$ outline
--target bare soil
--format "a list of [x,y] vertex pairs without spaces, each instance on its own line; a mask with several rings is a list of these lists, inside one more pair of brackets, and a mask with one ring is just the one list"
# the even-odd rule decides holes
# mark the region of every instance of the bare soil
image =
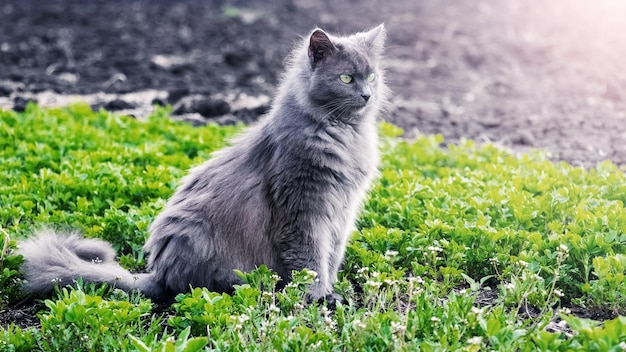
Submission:
[[520,152],[532,148],[546,149],[554,159],[589,167],[607,158],[620,165],[626,164],[626,44],[626,5],[619,1],[554,0],[540,5],[530,0],[443,1],[345,0],[211,1],[127,1],[29,0],[2,2],[0,12],[0,107],[22,109],[27,101],[36,100],[45,105],[63,104],[74,99],[88,100],[95,108],[124,111],[139,116],[149,113],[151,103],[174,105],[176,115],[200,124],[212,119],[222,123],[251,122],[266,111],[282,70],[284,58],[299,36],[318,26],[333,32],[346,33],[362,30],[384,22],[389,32],[387,59],[390,83],[395,93],[387,120],[404,128],[408,136],[416,132],[443,134],[449,143],[463,138],[494,141]]
[[[331,32],[346,33],[363,30],[384,22],[388,31],[387,66],[390,86],[393,90],[392,109],[385,119],[403,128],[408,136],[418,133],[442,133],[449,144],[464,138],[480,141],[493,141],[520,153],[532,148],[545,149],[554,159],[589,168],[606,159],[626,166],[626,5],[621,1],[552,0],[540,4],[534,0],[421,1],[377,0],[278,0],[274,1],[218,0],[143,0],[23,0],[0,2],[0,107],[22,110],[29,100],[45,105],[62,105],[79,99],[98,107],[142,117],[149,113],[153,104],[172,104],[175,117],[199,124],[214,120],[221,123],[252,122],[267,110],[284,65],[284,58],[298,38],[318,26]],[[25,304],[12,311],[0,312],[0,322],[4,327],[10,320],[32,325],[32,305]],[[593,312],[579,312],[594,317]]]

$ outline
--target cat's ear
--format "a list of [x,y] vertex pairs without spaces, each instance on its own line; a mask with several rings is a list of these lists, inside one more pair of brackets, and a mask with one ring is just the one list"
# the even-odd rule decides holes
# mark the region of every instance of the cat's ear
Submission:
[[312,64],[314,65],[321,61],[332,52],[335,48],[334,44],[331,41],[328,36],[324,31],[320,29],[315,29],[312,33],[309,40],[308,55],[310,59]]
[[369,31],[364,33],[364,37],[365,45],[374,52],[377,53],[381,52],[383,50],[384,44],[386,37],[386,32],[384,24],[380,24],[380,25],[374,28]]

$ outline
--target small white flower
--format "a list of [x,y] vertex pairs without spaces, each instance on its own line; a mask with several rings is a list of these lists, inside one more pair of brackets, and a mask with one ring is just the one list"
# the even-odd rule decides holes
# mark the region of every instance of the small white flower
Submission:
[[260,328],[262,330],[264,330],[268,328],[269,327],[269,323],[266,321],[261,321]]
[[563,307],[559,309],[559,313],[567,315],[571,314],[571,310],[570,309],[566,307]]
[[432,252],[442,252],[443,250],[442,248],[435,246],[431,246],[427,247],[428,250]]
[[313,278],[317,278],[318,277],[318,273],[315,271],[310,269],[306,269],[308,274],[312,276]]
[[379,288],[382,284],[381,282],[368,280],[365,284],[365,285],[370,287],[373,288]]
[[244,314],[242,314],[238,316],[237,320],[241,323],[243,324],[244,323],[250,319],[248,315]]
[[564,296],[564,295],[561,290],[557,289],[555,289],[554,292],[555,296],[559,297],[560,298]]
[[322,340],[320,340],[310,346],[312,347],[310,348],[314,349],[318,349],[320,348],[322,344]]
[[330,326],[334,325],[334,321],[329,316],[325,316],[327,317],[324,317],[324,321],[325,325]]
[[479,307],[472,306],[472,307],[470,311],[474,314],[479,315],[483,313],[483,309],[481,308],[477,308]]
[[399,253],[397,251],[391,250],[387,250],[384,255],[385,259],[389,261],[393,260],[396,256],[397,257]]
[[404,324],[393,322],[391,322],[391,326],[393,333],[402,333],[406,331],[406,326],[402,325]]
[[569,249],[567,245],[564,244],[560,244],[558,248],[559,252],[565,253],[569,253]]
[[280,309],[275,305],[273,304],[268,307],[268,309],[269,311],[275,313],[280,313]]
[[497,264],[499,263],[499,259],[497,257],[493,257],[488,260],[493,264]]
[[483,337],[479,336],[475,336],[467,340],[468,344],[473,345],[481,345],[482,343]]
[[356,319],[354,319],[352,325],[357,329],[362,330],[366,328],[366,324],[361,321],[362,320]]
[[521,260],[519,260],[518,263],[521,267],[525,268],[528,267],[528,262]]
[[621,342],[620,341],[619,346],[622,351],[626,351],[626,342]]
[[416,283],[422,285],[424,284],[424,280],[419,276],[415,277],[409,277],[408,280],[411,283]]
[[504,286],[504,288],[508,290],[512,290],[515,289],[515,285],[512,283],[506,283]]
[[436,317],[431,317],[430,321],[434,323],[438,323],[442,320],[440,318]]

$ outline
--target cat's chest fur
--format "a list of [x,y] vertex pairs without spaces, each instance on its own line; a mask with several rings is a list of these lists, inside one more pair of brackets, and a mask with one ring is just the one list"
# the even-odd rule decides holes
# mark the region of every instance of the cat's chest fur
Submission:
[[[271,194],[278,204],[288,207],[285,211],[307,212],[324,211],[337,211],[356,207],[361,202],[367,188],[377,169],[378,158],[376,126],[373,122],[365,121],[361,125],[330,124],[326,125],[310,124],[284,126],[273,132],[275,141],[273,166],[268,172]],[[341,217],[344,212],[336,212],[336,216]]]

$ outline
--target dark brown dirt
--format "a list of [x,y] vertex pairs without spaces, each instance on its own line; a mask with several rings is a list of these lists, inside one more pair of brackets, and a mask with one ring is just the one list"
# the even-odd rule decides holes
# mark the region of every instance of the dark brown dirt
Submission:
[[[517,152],[535,148],[546,149],[554,159],[589,167],[604,159],[626,166],[626,6],[622,0],[553,0],[547,3],[527,0],[440,1],[352,0],[201,1],[135,0],[26,0],[0,2],[0,107],[20,110],[33,99],[44,105],[65,104],[74,94],[94,106],[141,116],[149,112],[151,104],[173,104],[176,116],[198,123],[214,120],[225,123],[239,121],[252,122],[267,110],[283,66],[283,60],[297,38],[317,26],[332,32],[345,33],[363,30],[384,22],[388,31],[387,60],[393,107],[386,119],[404,128],[408,136],[418,133],[442,133],[449,143],[463,138],[497,142]],[[0,324],[17,321],[29,326],[30,307],[0,312]]]
[[40,321],[36,314],[37,314],[39,310],[43,308],[43,304],[38,303],[32,299],[28,299],[16,303],[11,306],[4,309],[0,310],[0,327],[7,328],[11,323],[21,328],[36,327],[40,327]]
[[[32,98],[44,104],[61,104],[67,101],[52,94],[99,94],[89,99],[94,107],[125,111],[137,115],[145,114],[151,102],[175,104],[175,113],[200,124],[211,118],[221,122],[252,121],[266,111],[286,54],[298,37],[316,26],[342,33],[357,31],[385,22],[389,32],[388,61],[390,82],[395,94],[388,120],[404,128],[408,133],[442,133],[450,143],[463,138],[494,141],[520,152],[532,147],[545,149],[555,158],[575,165],[594,166],[596,162],[609,159],[620,165],[626,164],[626,57],[626,20],[626,5],[619,1],[554,0],[540,6],[530,0],[439,1],[435,0],[409,1],[370,0],[337,2],[328,0],[228,1],[127,1],[27,0],[0,3],[0,106],[21,108]],[[150,94],[128,95],[149,90]]]

